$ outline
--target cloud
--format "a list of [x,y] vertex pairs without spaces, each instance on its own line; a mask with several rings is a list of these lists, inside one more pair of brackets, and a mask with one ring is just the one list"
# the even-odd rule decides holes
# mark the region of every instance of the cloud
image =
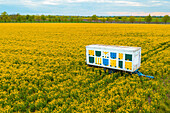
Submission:
[[61,0],[47,0],[43,1],[43,4],[50,5],[56,5],[68,3],[110,3],[123,6],[145,6],[145,5],[139,2],[124,1],[114,0],[63,0],[65,1]]
[[35,2],[31,0],[24,0],[20,2],[23,3],[21,4],[28,6],[35,6],[40,5],[40,2]]
[[41,3],[44,5],[57,5],[61,4],[61,0],[46,0]]
[[29,7],[35,6],[54,5],[64,5],[68,4],[66,5],[77,3],[81,4],[86,3],[100,3],[111,4],[115,6],[136,6],[147,7],[158,6],[162,5],[166,4],[165,5],[169,3],[168,1],[160,1],[154,0],[146,2],[140,1],[136,2],[129,0],[0,0],[0,4],[3,4],[8,5],[6,4],[20,5],[31,6]]
[[153,3],[159,3],[161,1],[150,1]]
[[144,12],[106,12],[107,15],[111,15],[118,16],[122,15],[123,16],[146,16],[150,14],[152,16],[159,16],[170,15],[170,12],[152,12],[148,13]]
[[129,6],[147,6],[145,4],[137,2],[125,1],[114,1],[114,3],[116,3],[120,5]]

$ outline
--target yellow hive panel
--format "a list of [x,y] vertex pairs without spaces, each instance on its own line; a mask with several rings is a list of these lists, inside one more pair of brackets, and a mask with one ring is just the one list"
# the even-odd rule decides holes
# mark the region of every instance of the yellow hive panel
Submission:
[[113,66],[116,67],[116,60],[110,60],[110,64],[112,68]]
[[104,52],[104,53],[106,56],[108,52]]
[[125,68],[131,70],[132,68],[132,62],[125,62]]
[[95,59],[95,63],[99,65],[101,64],[101,58],[96,57]]
[[123,58],[123,53],[119,53],[119,57],[121,61]]
[[95,59],[95,63],[97,63],[97,56]]
[[94,56],[94,50],[89,50],[89,55]]

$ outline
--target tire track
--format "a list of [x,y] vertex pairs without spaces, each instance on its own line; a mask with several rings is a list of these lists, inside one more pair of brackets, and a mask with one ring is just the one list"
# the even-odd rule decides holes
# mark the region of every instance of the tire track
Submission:
[[[170,42],[169,44],[170,41],[162,43],[161,44],[160,46],[156,47],[158,48],[155,48],[144,53],[141,55],[145,55],[148,54],[147,56],[148,57],[143,57],[141,60],[141,62],[144,62],[154,55],[161,51],[162,51],[170,47]],[[148,52],[152,51],[152,54],[149,54],[150,53]],[[161,49],[159,48],[164,47]],[[164,45],[166,46],[161,46]],[[158,51],[158,49],[159,49],[159,50]]]

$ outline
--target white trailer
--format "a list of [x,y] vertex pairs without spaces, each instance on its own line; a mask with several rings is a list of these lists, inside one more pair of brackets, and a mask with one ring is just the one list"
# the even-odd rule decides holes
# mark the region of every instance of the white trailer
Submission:
[[103,45],[90,45],[86,46],[86,63],[89,65],[97,66],[110,69],[122,70],[130,72],[134,72],[135,71],[140,67],[141,61],[141,47],[133,47],[127,46]]

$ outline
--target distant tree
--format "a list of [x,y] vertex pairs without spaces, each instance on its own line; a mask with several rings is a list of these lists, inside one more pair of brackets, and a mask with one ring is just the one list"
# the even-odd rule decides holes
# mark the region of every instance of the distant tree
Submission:
[[117,17],[115,17],[115,22],[119,22],[119,18]]
[[142,18],[140,17],[139,17],[137,22],[140,23],[142,22]]
[[106,21],[105,17],[103,17],[102,20],[103,23],[107,22]]
[[33,21],[33,17],[31,16],[29,16],[28,19],[29,22],[32,22]]
[[46,20],[46,16],[45,15],[41,15],[41,20],[44,22]]
[[129,19],[130,22],[133,23],[135,22],[135,17],[134,16],[130,16]]
[[61,22],[61,18],[59,16],[58,21],[59,22]]
[[21,16],[21,21],[24,22],[26,22],[26,16],[24,15]]
[[26,20],[29,20],[30,16],[30,15],[27,14],[26,16]]
[[51,21],[54,22],[55,22],[55,18],[52,18]]
[[50,22],[53,20],[50,18],[47,20]]
[[81,23],[83,20],[83,18],[81,17],[79,19]]
[[159,18],[155,18],[155,22],[158,23],[159,23]]
[[108,17],[107,16],[106,21],[109,21],[110,19],[110,17]]
[[111,18],[109,18],[108,22],[112,23],[113,21],[113,19]]
[[88,22],[92,22],[92,19],[90,18],[87,19]]
[[9,14],[10,20],[15,22],[16,20],[16,15],[14,14],[10,15]]
[[99,18],[95,15],[92,15],[91,19],[95,21],[95,23],[98,19]]
[[64,19],[64,22],[68,22],[68,20],[66,16]]
[[73,22],[73,17],[71,17],[70,20],[70,22]]
[[77,22],[79,22],[79,17],[76,17],[75,20]]
[[58,20],[58,17],[56,15],[54,18],[55,22],[59,21]]
[[7,16],[8,15],[6,11],[5,11],[1,13],[2,18],[3,16]]
[[107,16],[106,21],[111,22],[114,20],[110,17],[108,17]]
[[36,14],[35,19],[36,21],[40,22],[41,20],[41,16],[37,15]]
[[165,24],[169,21],[170,17],[167,15],[166,15],[162,18],[162,22],[165,22]]
[[21,22],[22,20],[22,18],[20,14],[17,14],[16,22],[17,20],[17,22]]
[[32,15],[32,21],[35,21],[35,15]]
[[145,22],[150,23],[152,20],[152,16],[149,14],[150,15],[145,17]]
[[3,22],[7,22],[9,18],[8,19],[8,15],[6,11],[5,11],[1,13],[2,19]]
[[124,23],[127,21],[127,17],[125,16],[124,17],[123,15],[122,20]]

